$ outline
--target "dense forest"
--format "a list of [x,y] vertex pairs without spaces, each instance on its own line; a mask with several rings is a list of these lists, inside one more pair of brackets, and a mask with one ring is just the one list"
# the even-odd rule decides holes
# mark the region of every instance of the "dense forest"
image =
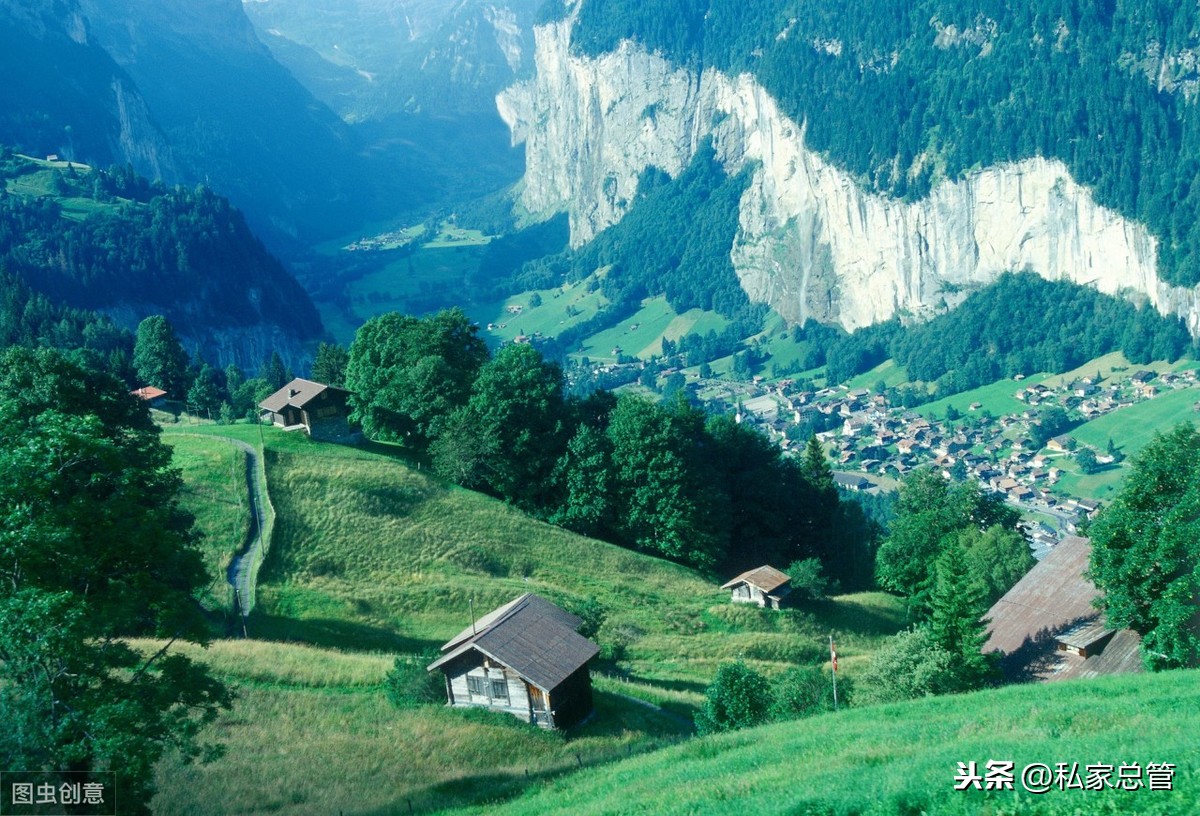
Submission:
[[1181,319],[1162,316],[1148,305],[1138,306],[1079,284],[1045,280],[1031,272],[1003,274],[996,282],[971,294],[961,305],[926,322],[903,326],[895,320],[847,333],[835,328],[811,323],[792,329],[792,339],[810,346],[803,364],[807,369],[825,364],[827,381],[835,385],[892,357],[905,367],[909,380],[930,385],[929,390],[905,389],[902,398],[908,404],[946,396],[1019,374],[1067,371],[1101,355],[1120,350],[1133,363],[1175,359],[1196,351]]
[[305,292],[253,235],[238,210],[207,188],[167,188],[138,176],[129,167],[98,171],[82,167],[48,168],[5,151],[0,154],[0,266],[57,303],[85,309],[118,311],[126,307],[139,315],[161,311],[184,335],[204,336],[225,328],[250,328],[266,323],[300,339],[315,339],[322,332],[319,317]]
[[[752,72],[796,122],[805,122],[808,144],[851,172],[869,189],[904,198],[923,197],[935,183],[993,163],[1042,156],[1064,160],[1077,180],[1093,188],[1100,202],[1146,223],[1158,239],[1163,277],[1178,284],[1200,283],[1200,185],[1195,184],[1200,158],[1200,109],[1196,106],[1198,37],[1195,5],[1164,2],[1045,0],[1027,3],[866,0],[856,3],[786,0],[752,3],[727,0],[583,0],[572,39],[573,47],[587,54],[603,53],[629,37],[685,66]],[[549,0],[540,13],[544,21],[566,14],[561,0]]]

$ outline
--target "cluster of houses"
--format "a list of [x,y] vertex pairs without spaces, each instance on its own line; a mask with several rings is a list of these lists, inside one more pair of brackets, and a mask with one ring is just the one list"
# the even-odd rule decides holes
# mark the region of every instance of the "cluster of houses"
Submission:
[[[1196,385],[1196,370],[1160,373],[1141,369],[1127,376],[1085,376],[1053,387],[1017,376],[1014,397],[1024,405],[1023,410],[997,417],[989,416],[977,401],[954,421],[932,418],[890,404],[887,396],[865,389],[829,388],[813,391],[797,390],[789,379],[770,385],[758,384],[753,395],[737,402],[736,420],[753,425],[776,439],[785,450],[798,442],[787,431],[820,413],[824,426],[837,425],[835,429],[817,435],[828,445],[836,465],[835,478],[845,489],[862,491],[875,489],[879,483],[901,479],[916,467],[933,466],[948,478],[972,479],[1013,503],[1044,510],[1053,509],[1071,531],[1079,518],[1092,517],[1100,507],[1095,501],[1069,496],[1061,488],[1061,459],[1076,450],[1077,442],[1068,434],[1057,435],[1039,447],[1031,433],[1044,410],[1054,405],[1077,413],[1086,421],[1157,396],[1162,391]],[[1114,462],[1108,451],[1095,451],[1095,462],[1102,466]]]

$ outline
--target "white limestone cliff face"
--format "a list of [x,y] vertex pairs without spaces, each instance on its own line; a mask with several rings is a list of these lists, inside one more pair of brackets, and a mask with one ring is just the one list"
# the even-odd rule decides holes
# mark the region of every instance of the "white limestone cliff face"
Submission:
[[525,142],[527,167],[519,203],[538,218],[567,211],[575,247],[621,219],[631,204],[640,174],[649,165],[678,176],[705,139],[711,137],[719,159],[731,174],[750,166],[751,179],[740,203],[739,230],[730,256],[749,298],[766,303],[791,322],[813,318],[852,329],[900,315],[920,315],[958,300],[1008,270],[1031,270],[1047,278],[1093,285],[1101,291],[1150,301],[1159,311],[1184,315],[1193,334],[1200,332],[1200,289],[1169,286],[1157,277],[1157,242],[1143,226],[1097,204],[1088,190],[1073,181],[1062,162],[1038,158],[992,167],[939,186],[924,200],[908,203],[863,191],[851,177],[805,146],[804,127],[783,115],[773,98],[749,75],[730,77],[710,68],[697,75],[627,42],[596,59],[570,54],[570,20],[536,29],[535,76],[500,93],[496,104],[516,143]]

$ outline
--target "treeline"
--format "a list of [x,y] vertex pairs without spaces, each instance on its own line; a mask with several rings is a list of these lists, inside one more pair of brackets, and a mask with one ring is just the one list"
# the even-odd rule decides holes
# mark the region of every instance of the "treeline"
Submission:
[[[129,168],[100,171],[67,169],[49,171],[47,195],[29,196],[7,193],[3,179],[46,170],[10,155],[0,165],[0,266],[55,302],[90,310],[116,309],[134,304],[164,313],[181,333],[205,337],[215,329],[273,324],[302,340],[320,336],[321,324],[313,304],[297,282],[252,234],[238,210],[207,188],[167,188],[139,177]],[[71,199],[79,215],[64,218],[63,199]]]
[[370,438],[400,442],[429,458],[439,474],[461,485],[493,494],[536,516],[569,529],[665,557],[721,575],[768,563],[786,565],[807,558],[819,558],[829,576],[849,587],[869,586],[873,576],[872,527],[857,505],[840,502],[825,455],[815,440],[802,459],[787,458],[767,438],[724,417],[709,418],[682,399],[662,404],[598,391],[585,398],[566,398],[562,371],[529,345],[507,345],[492,355],[462,312],[453,310],[422,319],[396,314],[382,315],[363,325],[350,349],[346,375],[356,419]]
[[1128,302],[1076,284],[1046,281],[1031,273],[1012,273],[1001,276],[994,284],[968,297],[959,307],[923,324],[915,325],[896,335],[890,346],[892,356],[907,369],[909,379],[935,383],[937,396],[952,394],[1022,373],[1068,371],[1104,354],[1119,350],[1133,363],[1176,359],[1191,349],[1191,339],[1180,319],[1161,315],[1148,305],[1137,307]]
[[803,363],[805,369],[825,365],[827,381],[833,385],[865,372],[891,357],[905,367],[909,380],[932,385],[932,389],[915,386],[893,389],[894,402],[911,406],[1021,374],[1069,371],[1096,357],[1119,350],[1133,363],[1176,359],[1196,350],[1181,318],[1162,316],[1149,305],[1138,306],[1075,283],[1046,280],[1031,272],[1006,273],[990,285],[968,296],[961,305],[928,321],[905,326],[894,320],[848,333],[836,328],[811,323],[792,329],[792,340],[810,345]]
[[[573,47],[591,55],[609,51],[627,37],[684,65],[753,73],[794,121],[806,123],[806,142],[855,175],[869,189],[904,198],[922,197],[942,178],[957,178],[974,168],[1039,155],[1063,160],[1077,180],[1093,188],[1099,201],[1147,224],[1159,240],[1161,272],[1171,282],[1188,285],[1200,282],[1200,109],[1178,84],[1198,79],[1182,51],[1195,48],[1195,9],[1185,4],[1038,0],[1028,3],[868,0],[857,3],[787,0],[748,3],[737,0],[584,0],[572,38]],[[566,9],[560,0],[550,0],[541,17],[560,17]]]

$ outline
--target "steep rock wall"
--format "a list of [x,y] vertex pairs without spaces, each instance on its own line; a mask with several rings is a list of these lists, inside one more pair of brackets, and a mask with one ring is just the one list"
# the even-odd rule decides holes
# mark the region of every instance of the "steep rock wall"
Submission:
[[568,212],[573,246],[581,245],[625,215],[634,197],[640,172],[653,165],[676,177],[705,138],[712,138],[718,157],[732,174],[750,164],[752,179],[740,203],[739,228],[731,256],[745,292],[795,323],[811,317],[852,329],[900,315],[919,315],[956,302],[1005,271],[1029,269],[1045,277],[1092,285],[1104,292],[1149,300],[1159,311],[1184,315],[1193,334],[1200,333],[1200,290],[1169,286],[1157,277],[1157,240],[1141,225],[1097,204],[1089,191],[1075,182],[1062,162],[1036,158],[980,170],[959,181],[941,184],[922,201],[905,202],[864,192],[851,177],[805,146],[804,127],[782,114],[773,98],[749,75],[730,77],[711,68],[695,74],[627,42],[596,59],[570,53],[571,19],[536,29],[535,76],[500,93],[496,104],[516,143],[526,143],[526,170],[519,203],[537,218]]

